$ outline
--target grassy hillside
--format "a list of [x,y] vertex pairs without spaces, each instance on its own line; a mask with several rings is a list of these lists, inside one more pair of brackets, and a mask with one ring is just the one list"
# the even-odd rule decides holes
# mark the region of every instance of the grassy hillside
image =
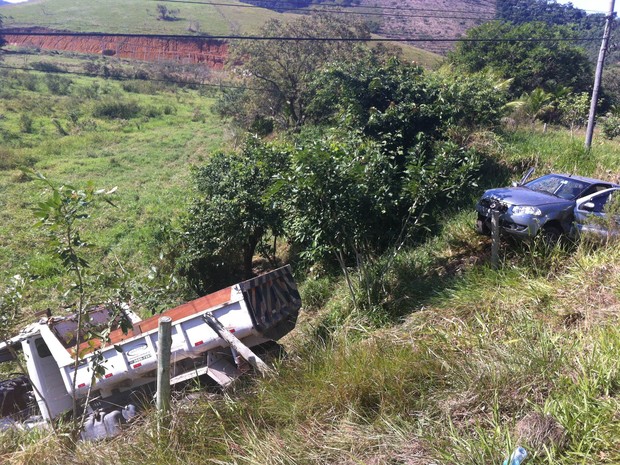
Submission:
[[[154,239],[166,233],[166,221],[183,213],[190,186],[190,168],[222,145],[224,136],[221,122],[209,111],[213,101],[207,87],[194,90],[168,87],[156,82],[116,82],[82,77],[1,70],[0,95],[0,137],[3,143],[0,149],[1,237],[0,259],[6,273],[29,273],[37,277],[36,285],[43,294],[28,299],[34,310],[43,308],[55,300],[54,289],[58,283],[57,268],[43,246],[43,230],[34,227],[33,207],[45,195],[45,185],[28,179],[19,170],[24,167],[39,171],[56,183],[70,183],[83,188],[88,179],[101,188],[118,187],[117,208],[100,206],[94,214],[96,219],[90,226],[91,240],[96,231],[96,254],[111,262],[120,261],[127,270],[145,272],[158,258],[160,251]],[[135,113],[104,116],[104,112],[118,104]]]
[[187,33],[191,22],[199,22],[201,33],[219,35],[237,32],[243,33],[257,30],[264,22],[273,17],[287,17],[265,9],[255,8],[209,6],[208,4],[161,3],[171,9],[178,9],[177,20],[169,21],[158,20],[157,2],[146,0],[129,0],[122,2],[107,0],[93,2],[85,0],[76,1],[68,0],[38,0],[6,7],[2,10],[7,19],[6,26],[40,26],[74,31],[132,33],[167,33],[180,34]]
[[[268,19],[277,18],[284,21],[298,16],[290,13],[279,13],[268,9],[258,8],[236,1],[227,2],[230,6],[184,3],[160,3],[170,9],[179,10],[174,21],[158,20],[157,3],[149,0],[131,0],[124,2],[105,0],[98,2],[62,0],[37,0],[27,3],[8,6],[2,10],[5,20],[5,27],[36,26],[62,30],[93,32],[127,33],[155,33],[189,34],[189,28],[202,34],[218,35],[255,33]],[[428,68],[436,67],[441,58],[434,53],[406,44],[397,44],[397,48],[402,49],[405,59],[415,61]]]
[[[175,404],[175,419],[170,431],[158,436],[153,414],[144,415],[124,436],[102,444],[80,443],[75,449],[49,432],[11,433],[0,436],[0,456],[7,464],[44,463],[188,464],[192,463],[279,464],[483,464],[500,463],[518,443],[530,452],[529,464],[611,464],[620,462],[620,418],[620,331],[617,324],[620,313],[620,245],[596,246],[584,243],[570,248],[547,249],[538,245],[503,243],[501,267],[494,271],[488,264],[490,243],[473,232],[473,212],[447,212],[442,233],[418,247],[401,252],[383,281],[393,302],[385,308],[407,308],[407,316],[380,328],[367,316],[352,311],[344,282],[319,276],[302,284],[305,311],[298,327],[285,343],[288,351],[277,376],[266,380],[247,379],[225,395],[202,394]],[[620,144],[598,140],[590,155],[583,153],[581,140],[572,140],[566,131],[543,133],[527,130],[497,138],[479,137],[503,169],[482,181],[487,186],[518,177],[525,166],[536,164],[540,173],[553,170],[617,179]],[[122,179],[113,169],[97,170],[103,184]],[[129,143],[137,143],[138,135],[129,132]],[[108,151],[116,144],[106,143]]]
[[[16,464],[296,464],[346,464],[434,465],[501,463],[518,443],[530,452],[528,464],[612,464],[620,462],[620,329],[620,245],[573,244],[550,249],[541,244],[502,243],[500,269],[489,267],[490,240],[475,234],[473,200],[463,211],[446,211],[432,238],[400,251],[385,273],[374,277],[386,297],[366,314],[353,309],[345,281],[315,266],[306,280],[298,276],[304,307],[297,329],[283,341],[288,354],[278,365],[277,375],[266,379],[244,378],[225,394],[200,391],[174,401],[174,421],[169,430],[157,432],[154,412],[147,411],[117,439],[98,443],[73,443],[64,435],[42,430],[1,432],[0,463]],[[160,247],[169,233],[168,224],[181,217],[191,193],[190,168],[233,140],[210,110],[215,97],[210,87],[183,88],[157,82],[105,80],[59,74],[0,70],[0,258],[5,276],[26,272],[37,279],[26,297],[26,315],[59,303],[62,280],[31,210],[46,193],[46,186],[22,174],[21,166],[42,172],[56,183],[70,182],[81,188],[89,179],[102,188],[118,187],[114,207],[100,204],[84,237],[97,243],[92,256],[104,257],[93,266],[119,266],[142,275],[159,262]],[[554,170],[619,180],[620,144],[597,137],[592,152],[583,151],[583,135],[552,129],[546,132],[528,123],[527,127],[499,135],[487,132],[468,134],[462,142],[480,148],[487,161],[477,190],[508,183],[532,165],[539,175]],[[9,64],[18,66],[23,57],[11,57]],[[69,57],[62,66],[79,66]]]

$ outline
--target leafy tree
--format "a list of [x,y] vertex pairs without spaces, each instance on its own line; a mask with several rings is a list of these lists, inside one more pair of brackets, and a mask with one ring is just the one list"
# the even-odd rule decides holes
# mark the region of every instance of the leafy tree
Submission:
[[[197,196],[192,201],[187,218],[183,225],[183,254],[180,267],[192,287],[200,292],[207,291],[219,285],[226,285],[239,279],[252,277],[252,260],[258,246],[269,237],[274,240],[282,234],[283,212],[274,200],[266,197],[277,176],[287,170],[287,154],[276,146],[268,146],[251,137],[239,153],[217,153],[210,157],[206,164],[194,170],[194,179]],[[275,254],[275,243],[270,254]]]
[[[381,141],[375,141],[356,133],[336,134],[320,138],[313,138],[297,143],[291,155],[291,168],[278,186],[286,209],[286,229],[289,239],[302,251],[301,256],[310,263],[335,257],[347,280],[356,308],[362,305],[355,297],[361,289],[369,288],[370,283],[367,275],[362,272],[360,281],[356,287],[348,272],[349,267],[354,266],[363,269],[385,250],[396,250],[409,240],[415,231],[419,231],[425,220],[433,220],[429,213],[441,211],[448,199],[470,187],[478,164],[477,156],[449,142],[421,144],[405,153],[400,149],[392,150]],[[364,305],[369,309],[377,303],[367,294],[368,299]]]
[[394,57],[383,62],[379,57],[368,54],[365,58],[354,63],[333,65],[319,72],[313,84],[313,99],[309,108],[309,119],[316,123],[339,124],[343,122],[351,128],[360,129],[369,137],[380,139],[392,147],[410,147],[424,140],[443,137],[446,132],[458,127],[467,130],[482,126],[493,126],[498,123],[506,97],[505,85],[488,76],[462,77],[450,73],[444,76],[427,74],[420,66],[403,63]]
[[561,121],[570,128],[572,137],[575,128],[584,127],[587,123],[589,114],[590,100],[590,95],[586,92],[578,94],[570,94],[565,98],[560,100],[558,104],[558,108],[561,114]]
[[[592,68],[584,50],[561,39],[575,37],[575,33],[569,27],[551,26],[541,22],[525,23],[517,26],[507,23],[493,21],[469,30],[466,36],[469,39],[479,39],[483,41],[460,42],[454,52],[450,54],[449,59],[456,67],[470,73],[488,70],[498,73],[500,77],[513,79],[511,90],[513,96],[519,96],[526,92],[539,88],[549,92],[561,86],[570,88],[574,92],[587,91],[591,85]],[[498,42],[494,39],[505,39],[509,42]],[[518,39],[529,39],[524,41]]]
[[[568,26],[580,37],[589,38],[602,36],[606,16],[602,13],[591,14],[570,4],[564,4],[548,0],[497,0],[497,18],[518,25],[535,21],[544,22],[550,26]],[[618,61],[620,57],[620,50],[616,45],[620,36],[618,28],[620,21],[616,18],[616,26],[613,30],[610,51],[608,58],[610,62]],[[596,61],[601,41],[586,41],[582,45],[586,50],[591,61]]]
[[[248,86],[243,93],[235,92],[232,96],[225,93],[217,108],[222,115],[233,118],[235,122],[243,127],[249,127],[255,122],[267,119],[273,120],[280,128],[300,127],[306,120],[308,103],[312,96],[309,90],[309,85],[315,72],[328,63],[335,61],[352,61],[358,54],[358,48],[347,42],[312,40],[318,38],[367,38],[369,35],[363,25],[340,18],[321,14],[302,17],[293,21],[284,22],[276,19],[268,21],[259,32],[260,36],[288,38],[283,40],[241,41],[233,46],[230,61],[233,65],[235,74]],[[294,38],[303,38],[308,40],[294,40]]]
[[550,26],[559,25],[588,23],[593,25],[600,24],[600,15],[588,15],[586,11],[573,6],[572,4],[562,4],[545,0],[497,0],[497,18],[517,24],[539,21],[544,22]]
[[610,105],[620,107],[620,65],[614,66],[608,66],[605,70],[603,77],[603,90],[605,95],[606,95]]
[[601,129],[605,137],[610,140],[620,136],[620,116],[612,113],[607,113],[604,118],[601,119]]
[[[39,219],[38,226],[45,231],[49,245],[54,255],[60,262],[71,282],[63,296],[67,301],[67,307],[73,310],[76,318],[76,328],[74,352],[74,369],[77,374],[81,356],[78,346],[85,340],[96,336],[105,340],[112,328],[108,327],[103,333],[91,327],[88,320],[88,311],[96,303],[101,302],[102,296],[97,294],[96,289],[110,297],[110,288],[113,294],[122,290],[122,286],[104,273],[100,267],[91,268],[88,250],[93,246],[84,239],[85,221],[90,218],[90,211],[98,198],[102,198],[107,202],[113,205],[108,197],[116,190],[95,190],[91,182],[85,189],[78,189],[69,185],[58,186],[40,174],[36,174],[37,178],[46,184],[50,194],[38,204],[35,213]],[[106,306],[110,313],[110,325],[117,323],[125,330],[132,325],[124,316],[116,299],[109,299]],[[78,399],[73,397],[73,434],[75,439],[84,420],[78,416]],[[102,376],[105,372],[100,356],[95,351],[92,368],[93,377]],[[75,391],[77,379],[75,374],[71,382]]]

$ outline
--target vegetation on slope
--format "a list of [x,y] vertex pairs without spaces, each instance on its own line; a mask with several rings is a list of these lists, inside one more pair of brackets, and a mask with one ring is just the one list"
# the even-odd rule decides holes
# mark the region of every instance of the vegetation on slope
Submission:
[[209,112],[214,100],[197,89],[183,88],[155,82],[133,81],[116,82],[90,78],[40,73],[2,70],[0,85],[0,136],[3,142],[0,151],[0,173],[2,197],[2,222],[0,229],[3,244],[0,255],[6,273],[36,276],[35,287],[39,289],[28,301],[33,310],[42,310],[57,300],[54,289],[63,279],[54,260],[43,245],[42,232],[33,227],[35,220],[32,211],[45,189],[43,185],[24,177],[19,169],[26,168],[41,172],[54,181],[80,185],[90,179],[99,188],[117,188],[118,208],[104,209],[97,213],[89,235],[96,235],[96,255],[111,263],[120,261],[128,272],[138,272],[144,275],[151,265],[156,265],[168,230],[161,218],[172,218],[182,212],[188,189],[189,166],[202,160],[222,144],[223,132],[218,119]]
[[[518,25],[530,22],[543,22],[550,26],[568,26],[580,36],[586,38],[602,37],[607,9],[599,13],[594,13],[577,8],[570,3],[564,4],[547,0],[497,0],[497,18]],[[597,40],[583,42],[582,46],[587,49],[592,61],[596,60],[601,43]],[[613,46],[608,56],[608,62],[616,63],[620,60],[620,56]],[[618,37],[618,26],[614,27],[613,37]],[[612,38],[612,43],[616,42],[616,38]]]
[[245,8],[238,1],[239,7],[222,7],[205,4],[187,4],[161,3],[172,9],[179,10],[174,20],[168,21],[160,20],[156,1],[130,0],[120,3],[113,0],[104,0],[96,2],[76,2],[69,0],[42,0],[32,3],[18,4],[2,9],[7,18],[5,26],[36,26],[62,30],[93,32],[167,34],[190,34],[194,32],[213,35],[223,35],[240,32],[245,33],[255,31],[269,19],[275,16],[290,16],[285,14],[277,15],[268,9],[254,8]]
[[[473,233],[472,199],[484,187],[507,183],[528,166],[616,179],[618,144],[604,141],[587,155],[571,135],[559,130],[539,134],[534,131],[496,132],[504,89],[490,77],[430,75],[394,60],[369,61],[328,67],[315,75],[321,91],[314,96],[321,127],[307,127],[286,142],[270,140],[268,147],[290,147],[295,168],[286,179],[294,195],[307,194],[314,203],[304,210],[303,202],[291,203],[293,229],[314,226],[312,241],[296,241],[313,261],[302,289],[307,312],[287,346],[289,354],[279,365],[279,376],[264,380],[246,379],[224,395],[200,395],[177,402],[175,422],[165,435],[157,432],[152,411],[144,414],[124,436],[102,444],[76,443],[44,431],[10,431],[0,436],[0,454],[7,463],[291,463],[499,463],[518,442],[530,451],[533,463],[613,463],[618,461],[618,340],[620,335],[613,323],[617,317],[620,252],[616,245],[548,249],[540,244],[504,244],[502,266],[496,271],[487,266],[489,242]],[[152,169],[149,158],[139,155],[142,145],[181,186],[165,215],[181,210],[187,171],[175,177],[178,166],[195,159],[184,150],[206,141],[205,124],[187,121],[196,100],[207,106],[211,102],[192,90],[159,89],[154,96],[126,94],[143,88],[140,83],[106,84],[108,91],[86,79],[67,81],[7,74],[5,141],[12,146],[10,170],[21,164],[47,168],[70,178],[70,169],[118,182],[127,189],[140,169]],[[459,195],[453,203],[438,196],[442,208],[430,212],[429,232],[388,248],[349,239],[340,229],[326,229],[344,218],[353,239],[380,236],[379,212],[398,220],[403,210],[376,201],[383,190],[366,189],[364,173],[376,174],[396,203],[411,200],[400,196],[418,184]],[[148,250],[141,241],[161,234],[166,244],[166,231],[147,231],[135,237],[103,211],[96,216],[117,227],[112,240],[103,232],[105,260],[114,259],[114,241],[126,238],[137,248],[123,251],[129,259]],[[455,183],[441,161],[467,161],[482,153],[487,163],[480,165],[480,185]],[[132,151],[124,161],[134,172],[119,172],[113,162],[90,165],[85,140],[90,150],[112,150],[119,158],[127,140]],[[11,195],[29,189],[29,180],[13,170],[6,179],[13,184]],[[47,262],[47,276],[40,280],[42,290],[59,283],[58,265]],[[346,278],[337,278],[328,257],[345,245],[340,262]],[[77,88],[90,98],[84,108],[70,99]],[[359,207],[365,204],[386,206],[385,213]],[[369,296],[369,306],[357,306],[355,298]],[[30,190],[20,206],[27,207],[36,193]],[[153,256],[135,257],[136,269]],[[179,130],[178,139],[165,129],[172,124]],[[360,261],[358,246],[370,246]],[[34,97],[44,84],[46,99]],[[173,153],[157,151],[163,141]],[[137,192],[133,206],[137,207],[143,193]],[[140,224],[142,215],[125,217]],[[74,117],[68,111],[76,108],[83,112]],[[299,250],[291,250],[291,257],[303,256]],[[214,177],[207,169],[204,182]],[[345,135],[353,144],[342,144]]]
[[[617,463],[618,457],[620,372],[618,364],[620,336],[618,329],[620,250],[617,246],[594,247],[582,243],[576,250],[546,249],[535,246],[504,244],[501,268],[495,272],[487,265],[489,242],[474,234],[472,214],[446,214],[443,233],[427,243],[398,255],[391,296],[405,300],[412,314],[400,324],[369,333],[368,318],[350,308],[344,283],[326,281],[320,277],[303,284],[304,302],[321,302],[314,310],[309,307],[276,377],[264,381],[248,380],[223,396],[203,394],[190,400],[179,400],[175,408],[175,421],[168,434],[157,435],[154,415],[146,415],[123,436],[103,444],[82,443],[72,450],[61,437],[39,432],[3,434],[0,447],[6,463],[70,463],[169,464],[210,463],[273,464],[389,463],[398,464],[451,463],[500,463],[518,443],[531,453],[531,464]],[[542,168],[564,170],[584,155],[567,133],[519,134],[500,141],[498,157],[515,170],[537,158]],[[620,152],[617,144],[606,144],[596,149],[594,160],[580,172],[604,175]],[[317,340],[317,330],[330,320],[330,330]]]

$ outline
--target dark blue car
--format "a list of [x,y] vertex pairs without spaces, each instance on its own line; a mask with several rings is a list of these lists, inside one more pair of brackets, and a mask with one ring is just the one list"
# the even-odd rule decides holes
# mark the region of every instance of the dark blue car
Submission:
[[501,212],[499,217],[501,231],[515,237],[530,238],[540,233],[551,239],[558,239],[561,235],[570,233],[575,218],[574,211],[577,200],[603,190],[620,186],[616,184],[596,179],[564,174],[549,174],[525,183],[532,170],[519,182],[510,187],[492,189],[486,191],[476,205],[477,216],[477,232],[488,235],[491,231],[491,217],[493,209]]

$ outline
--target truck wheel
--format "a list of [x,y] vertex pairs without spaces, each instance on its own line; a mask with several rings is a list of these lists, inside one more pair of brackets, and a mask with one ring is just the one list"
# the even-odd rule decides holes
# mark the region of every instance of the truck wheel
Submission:
[[30,393],[32,389],[29,379],[23,375],[18,376],[18,377],[2,381],[0,381],[0,416],[7,416],[17,414],[28,407],[30,399]]

